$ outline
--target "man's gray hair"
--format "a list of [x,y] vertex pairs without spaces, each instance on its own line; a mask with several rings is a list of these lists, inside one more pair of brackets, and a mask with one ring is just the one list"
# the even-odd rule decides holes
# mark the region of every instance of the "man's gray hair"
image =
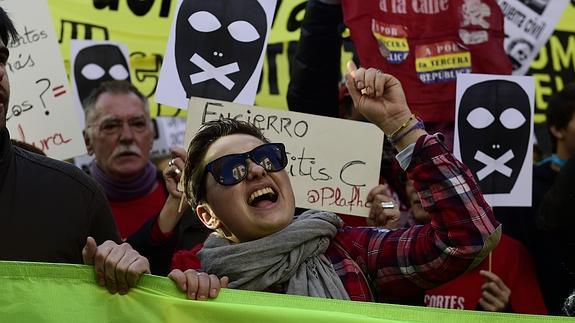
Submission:
[[93,123],[97,117],[95,105],[99,97],[104,93],[121,94],[125,94],[134,93],[144,104],[144,109],[147,116],[150,117],[149,103],[147,97],[138,90],[133,84],[128,81],[121,81],[114,80],[102,82],[97,88],[95,88],[83,102],[83,108],[85,115],[86,131],[89,127]]

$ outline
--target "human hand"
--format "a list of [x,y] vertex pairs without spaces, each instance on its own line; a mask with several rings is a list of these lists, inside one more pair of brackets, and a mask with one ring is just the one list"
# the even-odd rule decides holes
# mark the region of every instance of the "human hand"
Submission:
[[171,159],[167,166],[163,172],[166,185],[168,191],[171,197],[178,200],[182,197],[183,192],[178,190],[178,184],[180,180],[185,164],[187,157],[187,153],[185,149],[180,147],[171,147],[170,150]]
[[511,292],[504,282],[495,274],[489,271],[481,270],[480,275],[486,278],[486,282],[481,286],[482,292],[482,296],[479,300],[479,304],[481,308],[487,311],[497,312],[501,312],[507,309],[509,303]]
[[385,134],[389,135],[401,126],[411,115],[401,84],[396,78],[389,74],[385,74],[379,70],[372,68],[367,69],[363,68],[358,69],[352,61],[349,61],[347,65],[346,84],[355,107],[363,116],[383,130]]
[[129,244],[125,243],[118,245],[113,241],[109,240],[97,246],[96,242],[92,237],[88,237],[82,253],[84,263],[88,265],[94,265],[98,284],[107,288],[110,293],[114,294],[118,292],[123,295],[127,293],[129,289],[135,286],[141,274],[146,273],[150,273],[150,266],[148,260],[132,248]]
[[[378,185],[370,190],[367,196],[366,201],[371,204],[369,216],[366,223],[371,226],[375,226],[387,228],[392,228],[394,223],[398,221],[401,215],[398,204],[391,196],[391,193],[387,185]],[[382,207],[382,202],[392,202],[395,206],[390,209]]]
[[193,269],[189,269],[183,272],[178,269],[174,269],[169,273],[168,277],[174,281],[179,289],[187,294],[188,299],[197,300],[206,300],[209,298],[213,298],[217,297],[221,288],[226,288],[229,280],[227,276],[220,278],[212,274],[208,275],[207,273],[199,272]]

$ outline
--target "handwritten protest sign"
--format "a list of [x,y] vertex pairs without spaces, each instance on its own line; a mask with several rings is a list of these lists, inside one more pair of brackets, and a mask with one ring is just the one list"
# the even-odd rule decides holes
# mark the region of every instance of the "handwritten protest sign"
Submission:
[[190,98],[186,131],[186,148],[194,135],[205,122],[222,118],[231,118],[248,122],[259,128],[270,141],[285,143],[289,163],[286,168],[290,177],[296,200],[296,206],[304,208],[317,209],[367,217],[369,210],[365,205],[368,192],[378,184],[384,134],[375,126],[371,124],[353,121],[237,104],[222,101],[196,98]]
[[550,37],[556,25],[569,2],[568,0],[540,0],[536,1],[528,0],[497,0],[498,3],[503,13],[505,20],[504,26],[505,34],[504,47],[513,64],[513,75],[525,75],[529,69],[530,65],[536,57],[540,49]]
[[13,0],[3,0],[1,5],[10,15],[14,22],[20,36],[9,43],[10,57],[6,65],[6,69],[9,75],[11,89],[10,105],[7,112],[7,126],[13,139],[26,142],[35,146],[43,151],[48,156],[58,159],[66,159],[85,153],[86,151],[82,134],[74,108],[72,97],[50,15],[46,0],[23,1]]
[[534,81],[532,77],[476,74],[459,74],[457,80],[456,103],[456,124],[454,150],[455,156],[468,166],[475,175],[487,202],[492,206],[531,206],[533,130],[534,92]]
[[178,9],[171,30],[160,75],[156,96],[156,100],[161,103],[184,109],[187,107],[188,98],[194,96],[250,104],[254,102],[263,63],[268,35],[273,19],[276,0],[253,0],[233,1],[213,0],[209,1],[193,0],[183,0],[178,2]]

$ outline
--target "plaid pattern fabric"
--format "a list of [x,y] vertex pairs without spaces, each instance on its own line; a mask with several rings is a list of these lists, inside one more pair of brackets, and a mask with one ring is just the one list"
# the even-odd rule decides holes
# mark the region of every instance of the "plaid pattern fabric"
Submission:
[[491,208],[485,201],[471,172],[450,153],[437,136],[427,135],[419,138],[413,154],[411,163],[407,171],[420,195],[423,205],[430,214],[432,219],[430,225],[421,225],[393,231],[382,229],[363,227],[345,227],[338,233],[326,254],[331,260],[351,299],[358,301],[393,301],[410,298],[419,294],[422,290],[432,288],[453,279],[467,270],[475,266],[497,245],[501,232],[500,225],[494,218]]

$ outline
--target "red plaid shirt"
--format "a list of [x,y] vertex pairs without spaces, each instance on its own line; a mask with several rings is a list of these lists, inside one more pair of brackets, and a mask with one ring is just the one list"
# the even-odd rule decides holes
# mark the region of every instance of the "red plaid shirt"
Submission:
[[499,239],[501,230],[469,169],[455,158],[435,136],[428,135],[420,137],[416,144],[410,165],[407,170],[409,178],[414,180],[414,184],[419,193],[423,205],[432,217],[431,224],[391,231],[384,229],[365,227],[345,227],[339,232],[326,252],[352,300],[359,301],[393,301],[413,297],[423,290],[432,288],[451,280],[479,263],[496,245]]
[[[422,290],[429,289],[451,280],[478,264],[497,244],[501,231],[499,223],[495,219],[491,209],[485,201],[473,176],[466,166],[459,162],[435,136],[427,135],[418,139],[408,170],[408,177],[414,180],[414,184],[420,195],[422,204],[432,217],[431,224],[415,226],[408,229],[391,230],[368,227],[344,227],[337,235],[326,252],[352,300],[359,301],[392,301],[410,298],[421,293]],[[176,252],[171,267],[184,270],[190,268],[201,269],[196,253],[202,248],[199,246],[193,250]]]

